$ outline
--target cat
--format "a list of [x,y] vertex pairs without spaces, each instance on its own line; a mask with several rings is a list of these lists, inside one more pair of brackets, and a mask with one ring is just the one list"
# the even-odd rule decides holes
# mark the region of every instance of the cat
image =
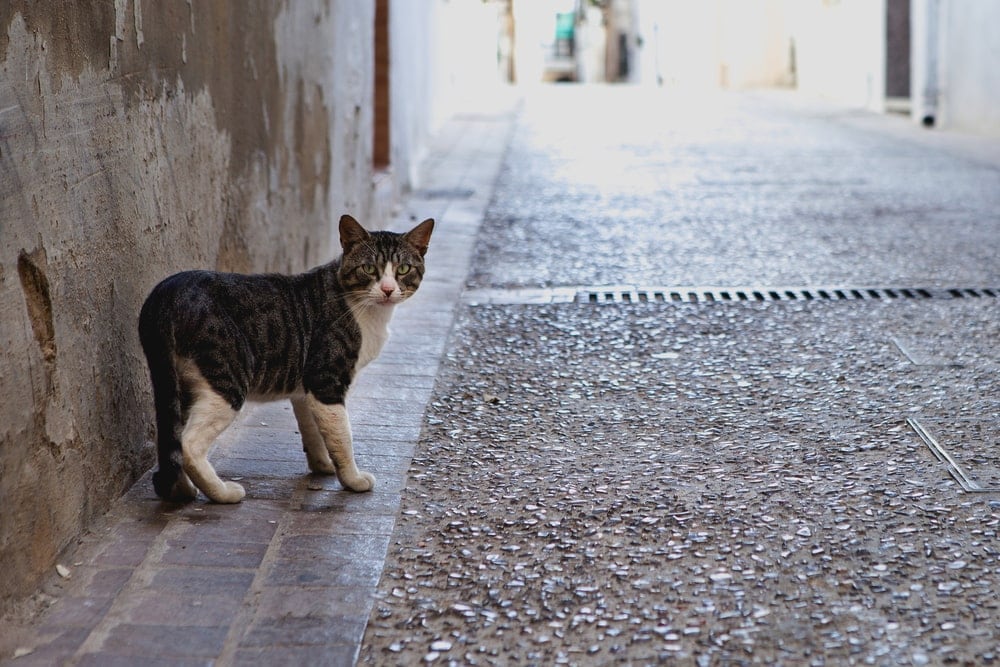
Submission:
[[245,402],[290,398],[310,471],[337,476],[344,488],[361,493],[374,488],[375,476],[357,468],[345,400],[355,374],[378,355],[388,337],[387,326],[395,306],[412,296],[424,278],[424,260],[435,221],[428,218],[404,234],[366,230],[352,217],[344,214],[338,223],[342,257],[300,275],[261,274],[251,275],[190,270],[166,278],[151,291],[139,314],[139,335],[152,380],[156,416],[158,467],[152,478],[156,494],[165,500],[194,500],[199,489],[215,503],[237,503],[245,497],[245,489],[237,482],[221,480],[206,458],[211,444],[232,422]]

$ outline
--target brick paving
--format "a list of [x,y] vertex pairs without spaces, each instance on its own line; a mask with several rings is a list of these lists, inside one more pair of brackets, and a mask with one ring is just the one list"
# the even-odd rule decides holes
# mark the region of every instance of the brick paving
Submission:
[[407,199],[390,227],[401,230],[426,217],[436,217],[437,225],[428,258],[430,268],[418,295],[395,313],[392,328],[398,334],[358,379],[349,399],[359,467],[374,472],[378,483],[372,493],[355,494],[342,489],[335,478],[309,475],[291,407],[285,402],[248,407],[238,422],[220,438],[211,459],[222,477],[241,481],[249,493],[239,505],[213,505],[203,498],[186,505],[165,504],[156,498],[147,472],[114,506],[110,513],[61,558],[69,577],[54,573],[36,598],[43,610],[28,624],[9,623],[0,633],[0,663],[16,665],[197,665],[354,664],[358,654],[400,504],[400,496],[467,271],[471,249],[500,164],[511,120],[511,113],[457,117],[443,129],[423,166],[421,187]]

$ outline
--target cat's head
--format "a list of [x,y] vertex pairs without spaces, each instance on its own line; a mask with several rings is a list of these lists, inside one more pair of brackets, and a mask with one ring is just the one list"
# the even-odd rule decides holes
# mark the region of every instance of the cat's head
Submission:
[[424,259],[434,224],[433,218],[425,220],[409,231],[402,234],[384,231],[367,232],[352,216],[344,215],[340,218],[339,231],[343,254],[339,270],[339,278],[352,302],[359,305],[372,306],[389,306],[398,304],[412,295],[420,285],[424,272]]

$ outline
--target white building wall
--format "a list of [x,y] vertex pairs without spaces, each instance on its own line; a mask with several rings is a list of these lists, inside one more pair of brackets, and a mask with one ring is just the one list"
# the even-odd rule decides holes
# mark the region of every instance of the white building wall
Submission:
[[457,112],[475,110],[486,105],[499,84],[497,61],[498,14],[501,4],[479,0],[392,0],[390,8],[390,118],[391,168],[397,191],[419,188],[419,167],[434,134],[450,116]]
[[[618,0],[613,5],[616,25],[630,23],[631,82],[689,88],[723,87],[738,88],[789,84],[790,48],[794,44],[795,83],[799,90],[844,104],[879,112],[886,110],[886,0],[637,0]],[[911,0],[911,109],[917,122],[931,117],[935,125],[1000,136],[1000,0]]]
[[942,0],[939,30],[939,100],[937,126],[961,129],[1000,136],[1000,3],[995,0]]
[[822,96],[844,104],[880,111],[885,108],[885,24],[886,8],[884,0],[840,0],[834,3],[823,0],[794,0],[787,4],[795,46],[797,79],[797,87],[801,91]]
[[687,0],[632,0],[636,37],[632,42],[640,44],[631,78],[637,83],[695,89],[715,88],[720,84],[719,0],[705,0],[694,3]]
[[438,25],[436,18],[439,2],[435,0],[393,0],[390,5],[390,132],[392,172],[399,186],[405,190],[417,179],[417,166],[429,139],[440,122],[435,117],[433,75],[435,63],[437,59],[436,48]]
[[632,0],[636,34],[635,42],[640,44],[632,77],[635,82],[692,89],[721,88],[743,88],[789,84],[791,35],[786,10],[787,0],[701,0],[697,3],[686,0]]
[[723,87],[736,89],[775,86],[789,86],[792,82],[790,76],[791,69],[790,56],[791,35],[786,8],[789,0],[722,0],[720,7],[720,82]]
[[940,50],[938,45],[940,21],[940,0],[911,0],[911,117],[918,122],[932,123],[936,121],[939,93],[939,72],[938,58]]

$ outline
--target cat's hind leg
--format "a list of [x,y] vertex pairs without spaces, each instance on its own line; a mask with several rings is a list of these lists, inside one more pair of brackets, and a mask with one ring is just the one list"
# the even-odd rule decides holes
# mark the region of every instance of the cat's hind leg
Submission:
[[158,468],[153,474],[152,478],[154,489],[157,495],[165,500],[188,501],[196,497],[197,489],[193,486],[182,468],[182,453],[180,437],[180,418],[179,409],[175,411],[172,407],[162,408],[158,400],[157,409],[157,432]]
[[336,468],[327,449],[312,412],[304,396],[291,399],[294,414],[297,421],[303,444],[303,449],[306,455],[309,468],[312,472],[322,474],[331,475],[336,473]]
[[153,387],[155,406],[157,436],[158,468],[153,474],[152,480],[156,494],[165,500],[188,501],[196,498],[197,492],[182,468],[181,430],[184,422],[184,418],[179,391],[177,370],[171,362],[169,353],[159,339],[153,338],[155,332],[142,340],[147,353]]
[[374,488],[375,478],[371,473],[359,470],[354,459],[352,435],[346,406],[341,403],[333,404],[324,404],[309,393],[304,400],[322,437],[341,484],[347,489],[358,492],[369,491]]
[[174,498],[182,501],[193,500],[197,497],[198,489],[192,482],[186,473],[181,469],[178,474],[177,480],[173,486],[172,493]]
[[207,455],[213,442],[232,422],[237,412],[225,398],[212,389],[204,379],[199,377],[193,384],[192,391],[193,399],[181,437],[181,443],[183,458],[183,471],[194,485],[213,501],[219,503],[235,503],[241,501],[245,495],[244,487],[234,482],[221,480],[207,459]]

